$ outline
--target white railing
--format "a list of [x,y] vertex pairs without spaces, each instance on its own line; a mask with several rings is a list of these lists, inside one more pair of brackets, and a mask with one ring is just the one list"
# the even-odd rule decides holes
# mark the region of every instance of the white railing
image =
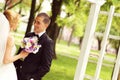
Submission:
[[[109,35],[111,25],[113,16],[115,16],[120,17],[120,14],[118,13],[114,13],[115,8],[113,7],[115,6],[111,6],[110,10],[109,12],[103,11],[99,11],[102,4],[104,3],[104,1],[104,0],[89,0],[87,0],[91,2],[91,7],[88,20],[87,25],[85,30],[85,34],[83,39],[82,48],[81,46],[81,51],[80,55],[78,59],[78,63],[76,68],[75,77],[74,75],[74,80],[82,80],[86,77],[85,72],[88,61],[91,45],[94,34],[97,21],[98,17],[98,14],[107,15],[108,17],[108,18],[105,31],[104,34],[100,33],[96,33],[95,35],[103,36],[102,45],[100,52],[99,58],[98,59],[96,71],[94,76],[93,77],[91,76],[86,76],[91,80],[99,80],[100,70],[101,72],[101,67],[103,62],[105,51],[106,46],[107,42],[107,39],[110,38],[117,40],[120,40],[120,37],[119,36]],[[118,72],[119,72],[120,62],[120,48],[118,54],[116,61],[115,59],[113,62],[114,63],[116,63],[115,66],[113,75],[112,80],[117,80]],[[103,2],[100,2],[102,1],[103,1]]]
[[[120,40],[120,36],[110,35],[108,35],[108,38],[116,40]],[[103,33],[95,32],[95,36],[99,36],[103,37],[104,34]]]
[[105,1],[103,0],[97,0],[97,3],[96,0],[87,0],[92,3],[91,6],[91,7],[88,20],[85,31],[85,35],[84,36],[82,45],[81,49],[81,53],[78,59],[78,62],[74,78],[74,80],[83,80],[85,75],[85,72],[88,61],[89,53],[90,53],[90,49],[91,47],[94,34],[97,21],[99,12],[100,10],[101,5],[104,4]]
[[100,52],[100,58],[99,56],[98,61],[96,71],[94,78],[94,80],[98,80],[100,73],[101,69],[104,56],[107,43],[108,36],[110,31],[112,20],[115,8],[114,10],[114,6],[111,6],[110,11],[108,15],[108,18],[106,27],[103,38]]

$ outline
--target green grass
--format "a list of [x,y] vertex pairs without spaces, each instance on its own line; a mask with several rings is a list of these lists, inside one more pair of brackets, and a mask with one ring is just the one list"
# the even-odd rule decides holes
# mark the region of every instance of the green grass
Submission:
[[[63,56],[58,55],[58,59],[53,61],[51,68],[51,71],[45,76],[43,80],[73,80],[75,71],[76,70],[77,60],[72,58],[70,58]],[[69,47],[64,45],[66,44],[60,44],[62,43],[58,44],[57,43],[56,50],[58,54],[72,54],[74,54],[72,53],[77,54],[79,55],[79,51],[78,53],[79,48],[74,48],[76,47],[75,46],[71,46]],[[111,80],[112,69],[114,68],[104,66],[103,65],[101,69],[100,78],[103,80]],[[95,75],[96,65],[96,63],[92,63],[90,61],[87,65],[86,72],[86,74],[93,76]],[[93,61],[94,59],[94,61],[98,59],[92,58]],[[108,63],[110,62],[104,61],[104,63]],[[90,79],[86,79],[84,80],[88,80]],[[76,49],[76,51],[74,50]],[[111,64],[113,64],[112,62]]]
[[[67,46],[67,43],[63,41],[60,41],[62,42],[56,44],[56,50],[58,59],[57,60],[53,60],[51,67],[51,68],[50,72],[46,75],[45,76],[43,79],[44,80],[73,80],[75,71],[76,70],[77,60],[72,58],[67,57],[65,56],[61,56],[61,54],[64,55],[63,54],[67,55],[65,54],[73,56],[78,57],[80,53],[80,49],[79,49],[78,45],[72,44],[71,46]],[[104,80],[111,80],[111,76],[112,70],[114,68],[103,66],[102,67],[100,75],[100,78]],[[89,62],[86,69],[86,74],[93,76],[94,76],[94,75],[96,68],[96,63]],[[22,41],[21,37],[18,37],[17,35],[16,40],[16,44],[19,45],[21,44],[19,43],[17,42],[20,42],[21,39]],[[105,54],[106,56],[114,58],[115,56],[116,55],[110,54]],[[90,57],[89,60],[92,60],[97,62],[97,59],[95,58]],[[103,62],[108,64],[109,62],[109,64],[113,64],[113,63],[103,60]],[[91,53],[96,54],[98,54],[98,51],[91,51]],[[88,80],[90,79],[86,79],[84,80]]]
[[79,47],[75,45],[73,46],[67,46],[67,44],[63,42],[64,43],[59,43],[61,44],[57,43],[56,46],[56,51],[60,54],[68,54],[69,55],[78,57],[80,52],[80,51]]
[[73,59],[63,56],[58,55],[57,57],[59,58],[57,60],[53,60],[53,61],[50,72],[42,79],[44,80],[73,80],[76,66],[77,62],[77,60]]
[[[103,65],[101,69],[100,78],[103,80],[111,80],[112,69],[114,68],[104,66]],[[96,71],[96,66],[98,66],[94,63],[91,63],[89,62],[86,69],[86,74],[93,76],[94,76]]]
[[111,76],[113,68],[104,66],[102,66],[100,76],[101,79],[106,80],[111,80]]
[[[42,79],[44,80],[73,80],[76,67],[77,63],[77,60],[75,59],[69,58],[64,56],[58,55],[58,59],[57,60],[53,60],[53,61],[50,72]],[[111,78],[112,68],[103,66],[101,71],[100,78],[104,80],[111,80]],[[96,67],[96,64],[95,63],[91,63],[89,62],[87,67],[86,70],[86,74],[88,74],[92,76],[94,76],[95,71]]]

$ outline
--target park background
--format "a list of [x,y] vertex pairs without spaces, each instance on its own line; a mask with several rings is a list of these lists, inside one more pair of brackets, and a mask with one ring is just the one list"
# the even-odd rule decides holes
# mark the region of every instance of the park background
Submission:
[[[76,71],[77,60],[79,56],[82,43],[82,38],[83,40],[86,25],[88,18],[90,8],[91,4],[86,0],[8,0],[4,1],[0,0],[3,3],[0,3],[0,11],[2,12],[7,9],[11,9],[14,11],[18,12],[21,16],[21,17],[18,28],[17,29],[13,34],[15,38],[15,43],[18,49],[20,47],[21,41],[24,36],[27,32],[33,31],[33,27],[32,23],[36,14],[40,12],[45,12],[51,16],[51,23],[48,29],[47,28],[47,32],[49,35],[54,41],[56,43],[54,49],[56,54],[55,58],[52,63],[50,72],[42,79],[45,80],[72,80],[74,79],[75,69]],[[99,15],[96,30],[93,41],[89,58],[89,60],[86,71],[86,80],[89,80],[87,75],[91,75],[93,76],[95,72],[97,60],[99,56],[99,51],[101,48],[102,36],[97,34],[103,34],[105,30],[106,25],[107,17],[106,15]],[[106,51],[105,57],[100,75],[100,78],[104,80],[111,80],[111,76],[113,71],[114,65],[114,61],[116,58],[118,51],[120,42],[119,40],[115,40],[110,38],[107,42]],[[106,3],[101,7],[101,11],[108,11],[110,10],[110,6],[114,5],[115,7],[115,11],[116,13],[120,13],[120,1],[118,0],[106,0]],[[120,29],[119,24],[120,19],[118,17],[114,17],[112,23],[111,29],[110,31],[110,35],[120,36]]]

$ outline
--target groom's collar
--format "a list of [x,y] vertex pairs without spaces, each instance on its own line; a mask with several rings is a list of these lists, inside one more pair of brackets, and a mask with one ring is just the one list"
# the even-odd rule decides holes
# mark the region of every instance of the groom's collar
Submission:
[[37,34],[39,37],[40,37],[47,31],[44,31]]

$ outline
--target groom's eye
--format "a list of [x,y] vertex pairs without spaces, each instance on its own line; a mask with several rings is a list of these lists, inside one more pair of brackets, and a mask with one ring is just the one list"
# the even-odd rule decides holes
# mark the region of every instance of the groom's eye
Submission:
[[39,26],[40,22],[35,20],[34,20],[34,24],[38,24]]

